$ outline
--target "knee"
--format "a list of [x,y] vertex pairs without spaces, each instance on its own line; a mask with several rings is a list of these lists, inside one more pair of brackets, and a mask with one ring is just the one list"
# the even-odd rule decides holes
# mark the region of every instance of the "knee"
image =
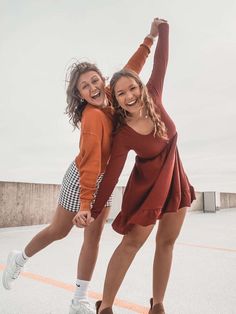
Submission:
[[48,231],[49,235],[54,241],[63,239],[63,238],[67,236],[70,231],[70,229],[61,228],[57,226],[51,225],[48,227]]
[[84,237],[83,246],[87,249],[95,249],[99,247],[100,239],[101,239],[102,229],[98,229],[94,230],[87,230],[87,232],[85,232]]
[[135,239],[129,239],[127,242],[127,240],[122,242],[121,244],[122,246],[123,251],[129,255],[132,254],[136,254],[139,250],[142,247],[143,243],[142,241],[139,241]]
[[93,222],[90,226],[85,229],[84,234],[84,245],[90,247],[98,247],[104,227],[105,223],[105,219],[103,222],[103,220],[101,221],[97,221]]
[[176,237],[170,236],[159,236],[156,240],[156,244],[158,248],[159,249],[168,250],[172,250],[174,246],[176,239]]

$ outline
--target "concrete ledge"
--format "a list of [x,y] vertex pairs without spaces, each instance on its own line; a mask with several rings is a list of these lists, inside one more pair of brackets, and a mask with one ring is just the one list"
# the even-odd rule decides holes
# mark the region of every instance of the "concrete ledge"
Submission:
[[0,227],[11,227],[28,225],[43,224],[48,223],[51,219],[56,207],[59,190],[60,186],[53,184],[38,184],[30,183],[8,182],[0,182]]
[[[0,182],[0,227],[10,227],[46,224],[50,222],[57,206],[57,201],[60,189],[60,185],[54,184],[42,184],[13,182]],[[216,209],[236,207],[236,193],[197,192],[196,193],[197,199],[193,202],[190,211],[203,211],[208,212],[209,210],[214,212]],[[114,219],[120,210],[122,197],[125,187],[123,186],[118,186],[114,189],[112,208],[109,219],[110,220]],[[206,202],[206,194],[207,193],[212,203]]]

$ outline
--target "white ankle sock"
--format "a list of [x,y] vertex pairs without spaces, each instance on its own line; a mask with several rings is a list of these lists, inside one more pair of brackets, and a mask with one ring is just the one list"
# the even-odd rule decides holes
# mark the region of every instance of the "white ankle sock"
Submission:
[[76,289],[74,295],[73,301],[75,304],[83,300],[87,300],[87,294],[90,281],[88,281],[77,279],[76,282]]
[[20,266],[24,266],[24,265],[28,259],[29,258],[25,253],[25,251],[22,251],[16,258],[17,265],[18,263]]

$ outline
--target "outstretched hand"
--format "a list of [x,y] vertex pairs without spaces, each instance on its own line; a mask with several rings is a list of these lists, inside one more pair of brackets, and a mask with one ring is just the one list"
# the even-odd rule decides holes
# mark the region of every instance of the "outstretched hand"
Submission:
[[91,212],[89,211],[79,211],[75,216],[72,221],[74,225],[75,225],[79,228],[84,228],[90,225],[94,220],[93,216],[92,218],[91,216]]
[[158,36],[159,32],[159,25],[163,23],[167,23],[167,20],[163,19],[155,18],[152,23],[151,26],[150,32],[150,36],[155,38],[156,37]]

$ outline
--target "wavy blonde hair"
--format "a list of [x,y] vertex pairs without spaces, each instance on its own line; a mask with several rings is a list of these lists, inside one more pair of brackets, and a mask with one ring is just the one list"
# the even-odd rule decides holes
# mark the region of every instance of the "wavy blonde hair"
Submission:
[[141,91],[141,101],[144,105],[144,106],[147,111],[147,115],[150,117],[154,124],[154,136],[158,136],[164,139],[168,139],[167,133],[167,129],[159,114],[157,112],[153,101],[151,97],[148,92],[147,87],[143,84],[138,75],[134,72],[130,70],[126,69],[122,69],[121,71],[115,73],[112,77],[110,83],[111,92],[112,96],[112,103],[115,110],[115,127],[114,132],[117,132],[122,126],[126,124],[126,120],[130,117],[129,112],[123,109],[119,104],[116,98],[115,93],[115,87],[119,79],[123,77],[133,78],[139,86]]
[[102,75],[101,71],[98,69],[96,65],[91,63],[85,62],[75,62],[69,68],[68,67],[66,80],[67,84],[67,92],[66,90],[67,95],[66,102],[67,100],[67,105],[65,113],[68,115],[70,121],[74,128],[78,128],[82,118],[82,114],[87,104],[86,100],[82,99],[81,100],[77,86],[78,81],[81,75],[87,72],[91,71],[95,71],[100,76],[104,83],[105,85],[105,79]]

